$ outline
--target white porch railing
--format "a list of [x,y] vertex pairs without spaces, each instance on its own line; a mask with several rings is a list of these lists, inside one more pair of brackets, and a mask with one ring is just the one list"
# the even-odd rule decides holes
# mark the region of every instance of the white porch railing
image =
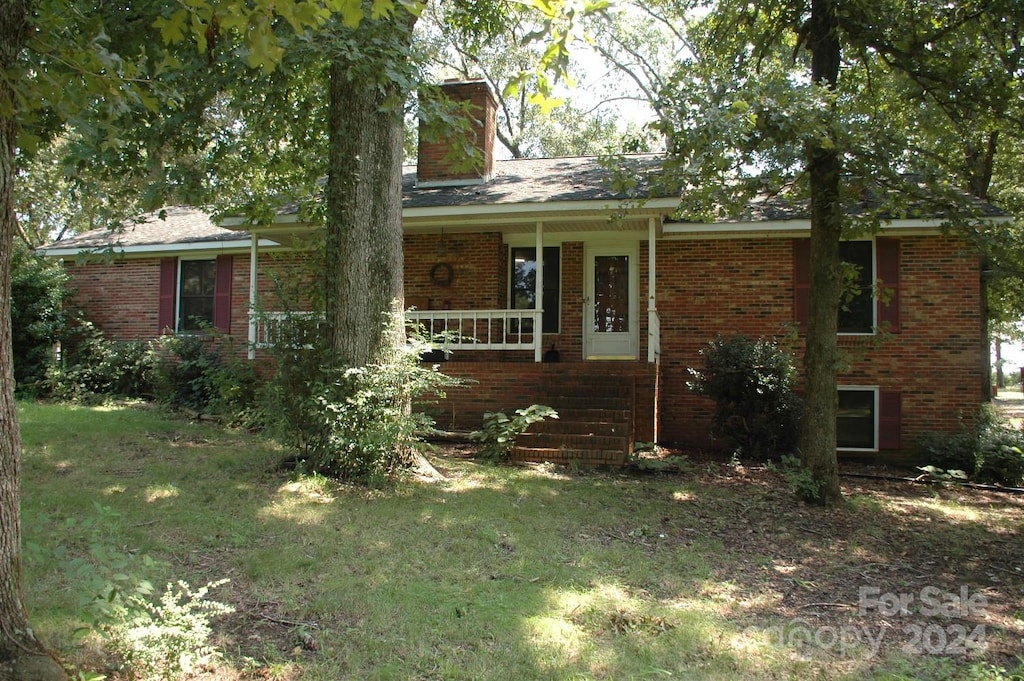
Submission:
[[542,334],[533,332],[540,329],[542,314],[541,310],[412,310],[407,312],[407,318],[421,326],[429,339],[441,346],[456,349],[491,350],[533,350],[536,362],[542,361]]
[[[533,330],[541,328],[542,310],[438,310],[428,311],[412,310],[407,312],[407,319],[420,325],[430,341],[436,343],[439,348],[485,350],[534,350],[535,361],[542,361],[542,336]],[[310,322],[302,326],[309,332],[314,332],[319,324],[319,313],[309,312],[288,313],[278,312],[258,312],[250,314],[250,348],[263,349],[273,346],[281,338],[283,322],[288,319],[299,319]]]
[[[322,320],[320,313],[314,312],[251,312],[249,316],[249,332],[250,348],[255,349],[266,349],[274,346],[282,337],[282,328],[286,320],[301,322],[301,327],[290,332],[296,334],[312,334],[316,332]],[[292,340],[300,340],[296,338]]]

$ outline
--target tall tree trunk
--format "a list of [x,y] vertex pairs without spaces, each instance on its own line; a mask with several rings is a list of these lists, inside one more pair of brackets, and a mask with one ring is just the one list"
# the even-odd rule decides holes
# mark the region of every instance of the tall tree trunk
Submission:
[[15,77],[17,60],[25,42],[29,7],[24,0],[3,0],[0,4],[0,69],[3,73],[0,83],[0,679],[20,681],[46,681],[66,678],[62,668],[35,637],[22,598],[20,505],[21,439],[14,395],[11,316],[11,261],[17,222],[13,206],[13,190],[16,173],[17,101],[10,79]]
[[[964,170],[966,182],[966,190],[973,196],[987,201],[994,170],[994,161],[998,146],[998,131],[992,131],[985,134],[980,141],[967,131],[964,136]],[[982,361],[982,377],[981,394],[984,401],[991,401],[994,396],[993,385],[993,364],[991,350],[991,326],[989,298],[991,259],[988,253],[982,252],[980,264],[980,286],[981,322],[980,337]],[[997,372],[996,386],[1002,387],[999,376]]]
[[404,137],[402,114],[404,94],[398,84],[382,84],[348,76],[351,70],[344,59],[335,58],[330,67],[329,172],[327,195],[325,294],[329,343],[338,366],[367,366],[400,341],[405,328],[399,323],[386,324],[388,315],[403,313],[403,250],[401,169]]
[[[843,214],[840,192],[842,166],[839,151],[834,144],[812,142],[807,144],[807,161],[812,207],[810,249],[811,262],[808,325],[804,363],[806,387],[805,394],[806,403],[801,440],[802,463],[810,472],[818,486],[817,503],[835,505],[841,501],[836,450],[836,422],[838,398],[836,373],[839,365],[837,334],[838,309],[842,287],[839,246],[842,234]],[[812,52],[812,80],[832,89],[837,83],[840,66],[840,48],[835,0],[813,0],[811,21],[808,33],[808,44]]]

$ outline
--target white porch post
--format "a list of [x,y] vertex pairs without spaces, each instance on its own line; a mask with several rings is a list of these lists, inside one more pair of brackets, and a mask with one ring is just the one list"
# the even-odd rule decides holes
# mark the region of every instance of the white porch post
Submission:
[[543,222],[539,221],[536,224],[536,259],[535,282],[535,313],[534,330],[535,362],[542,362],[543,340],[542,334],[543,326],[543,255]]
[[249,315],[248,340],[248,359],[251,360],[255,359],[255,352],[257,336],[257,325],[256,312],[258,288],[257,283],[258,239],[257,235],[250,230],[251,241],[250,250]]
[[648,323],[649,329],[648,352],[648,362],[653,363],[657,361],[660,354],[660,319],[657,311],[656,296],[656,224],[655,217],[650,217],[648,224]]

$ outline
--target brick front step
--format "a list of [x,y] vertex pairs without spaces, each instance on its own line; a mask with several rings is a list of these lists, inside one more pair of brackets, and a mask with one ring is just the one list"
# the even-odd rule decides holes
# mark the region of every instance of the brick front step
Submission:
[[531,426],[528,433],[564,434],[574,435],[624,436],[628,431],[628,421],[624,418],[613,420],[606,420],[599,417],[593,419],[579,418],[569,420],[562,418],[557,420],[549,419]]
[[622,450],[570,449],[572,448],[537,448],[516,446],[509,455],[512,461],[532,462],[575,463],[587,465],[611,465],[620,466],[626,462],[626,453]]
[[[532,424],[528,431],[517,437],[514,458],[529,461],[545,461],[602,465],[607,464],[622,465],[632,451],[632,415],[628,399],[591,392],[579,398],[562,397],[560,400],[573,406],[559,411],[559,419],[548,419]],[[576,387],[582,394],[594,386]],[[612,408],[597,408],[601,404],[605,404]]]
[[518,438],[516,444],[520,446],[532,448],[559,448],[579,450],[588,449],[609,450],[614,449],[626,452],[628,446],[627,438],[623,436],[607,436],[579,433],[573,433],[527,432]]

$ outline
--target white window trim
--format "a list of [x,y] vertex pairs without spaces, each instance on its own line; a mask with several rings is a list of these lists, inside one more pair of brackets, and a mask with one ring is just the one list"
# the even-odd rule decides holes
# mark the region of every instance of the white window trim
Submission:
[[880,420],[880,390],[879,386],[842,385],[838,387],[838,392],[873,392],[873,440],[874,446],[870,448],[846,447],[840,447],[837,442],[837,451],[850,452],[879,452],[879,440],[880,434],[879,430]]
[[843,337],[865,337],[877,335],[878,329],[878,275],[877,248],[876,239],[873,237],[869,239],[844,239],[843,241],[850,242],[869,241],[871,244],[871,264],[872,268],[871,277],[871,297],[872,301],[871,310],[871,331],[865,332],[838,332],[838,336]]
[[[558,299],[557,318],[558,322],[556,331],[547,333],[547,335],[556,335],[561,334],[561,327],[562,319],[561,310],[563,291],[562,279],[563,269],[563,259],[564,249],[562,243],[553,244],[545,243],[543,248],[557,247],[559,250],[558,256],[559,276]],[[506,291],[509,295],[508,305],[509,309],[513,309],[512,292],[513,270],[515,265],[512,250],[520,248],[532,248],[536,250],[536,244],[507,244],[507,257],[508,265],[506,274],[507,278]],[[546,335],[543,331],[543,319],[541,319],[541,336]],[[539,301],[542,305],[544,301]]]
[[[213,261],[216,269],[217,255],[211,256],[207,254],[201,255],[179,256],[176,265],[176,281],[174,294],[175,312],[174,320],[175,328],[174,335],[192,335],[201,334],[201,331],[193,330],[185,330],[181,329],[181,311],[182,263],[185,261]],[[215,288],[214,301],[216,306],[216,289]],[[216,288],[216,273],[215,271],[215,286]],[[213,320],[209,321],[213,324]]]

